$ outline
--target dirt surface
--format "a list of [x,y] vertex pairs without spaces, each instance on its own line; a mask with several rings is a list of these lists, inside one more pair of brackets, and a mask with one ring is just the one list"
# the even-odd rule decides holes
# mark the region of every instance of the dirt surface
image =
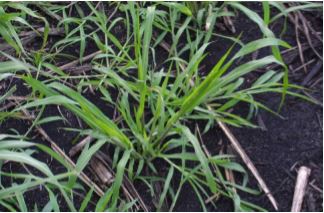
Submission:
[[[322,190],[323,170],[323,130],[322,126],[323,114],[322,106],[311,104],[296,98],[288,97],[280,113],[284,119],[275,116],[267,112],[261,111],[259,118],[254,118],[255,123],[262,120],[266,129],[231,128],[242,146],[255,164],[257,168],[277,200],[281,211],[290,211],[292,201],[297,168],[302,165],[308,166],[312,169],[310,180],[313,186],[308,186],[304,204],[303,211],[322,211],[323,195],[316,187]],[[71,127],[80,128],[80,124],[75,116],[61,107],[60,110],[70,123],[54,122],[42,126],[51,138],[67,153],[72,146],[71,141],[75,141],[77,134],[73,132],[64,130],[64,127]],[[233,19],[237,34],[243,31],[242,41],[246,42],[262,37],[254,23],[241,14]],[[188,184],[184,186],[175,208],[176,211],[201,211],[199,202],[194,192]],[[208,49],[210,53],[204,62],[205,68],[201,73],[207,73],[217,60],[227,49],[231,43],[215,37],[215,41]],[[227,140],[219,129],[215,127],[205,134],[203,138],[211,152],[215,154],[220,150],[218,143],[221,138],[226,144]],[[0,124],[0,133],[9,133],[11,128],[16,129],[20,134],[24,134],[29,126],[28,122],[10,119]],[[29,192],[27,200],[31,210],[36,202],[40,210],[47,203],[47,194],[43,190]],[[242,199],[250,201],[269,210],[274,210],[266,196],[253,196],[241,193]],[[257,98],[274,110],[279,107],[280,95],[268,94]],[[208,211],[233,211],[232,201],[222,198],[217,203],[217,208],[208,205]],[[98,100],[95,95],[89,93],[84,95],[111,117],[113,112],[102,100]],[[36,154],[36,157],[49,164],[54,173],[60,172],[65,168],[50,160],[45,154]],[[322,14],[306,14],[316,30],[322,32]],[[283,39],[292,45],[296,45],[294,26],[288,22],[288,27]],[[291,74],[291,81],[300,85],[308,74],[303,69]],[[322,103],[322,80],[309,93]],[[15,81],[8,85],[17,85],[16,95],[25,95],[27,91],[20,81]],[[152,206],[150,197],[143,185],[135,183],[141,193],[143,193],[145,202]],[[59,111],[57,107],[50,106],[45,109],[44,116],[59,115]],[[243,104],[234,109],[241,115],[247,115],[247,107]],[[30,135],[36,142],[48,144],[33,131]],[[301,65],[298,56],[290,65],[290,71]],[[17,171],[18,167],[13,164],[4,166],[5,171]],[[250,187],[258,188],[255,179],[249,173]],[[260,13],[262,8],[258,3],[247,5]],[[280,20],[273,30],[279,36],[282,24]],[[306,59],[317,58],[310,49],[306,54]],[[248,77],[251,81],[263,73],[258,72]],[[225,34],[232,35],[228,30],[215,29]],[[321,70],[312,80],[322,78]],[[62,211],[67,210],[63,200],[61,204]],[[309,71],[316,65],[313,63],[307,67]],[[87,48],[88,53],[94,52],[94,48]],[[261,51],[257,57],[264,55],[267,51]],[[305,38],[301,35],[301,41],[306,42]],[[322,45],[317,49],[322,53]],[[162,55],[166,54],[161,50]],[[118,33],[122,32],[117,29]]]
[[[323,171],[322,162],[323,157],[322,148],[323,135],[321,126],[322,118],[322,109],[321,107],[288,99],[286,105],[282,110],[282,114],[285,118],[284,120],[272,116],[268,113],[262,112],[260,114],[266,126],[267,130],[239,129],[233,129],[234,133],[254,163],[277,200],[281,211],[290,211],[292,201],[297,168],[302,165],[309,166],[312,170],[310,181],[314,181],[319,188],[322,188],[322,175]],[[311,187],[308,187],[306,201],[312,202],[310,196],[314,196],[315,207],[306,204],[303,208],[304,211],[322,211],[322,195]],[[266,197],[251,199],[270,210],[272,209]],[[273,101],[274,97],[268,96],[266,102],[269,107],[280,100]]]

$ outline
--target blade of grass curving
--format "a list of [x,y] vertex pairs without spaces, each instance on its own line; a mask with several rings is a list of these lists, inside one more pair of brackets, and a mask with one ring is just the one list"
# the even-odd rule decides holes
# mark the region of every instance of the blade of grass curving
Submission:
[[95,210],[97,212],[103,212],[111,199],[113,191],[112,188],[109,188],[105,193],[99,200],[97,203]]
[[280,65],[284,65],[281,62],[274,57],[272,56],[266,56],[266,57],[243,64],[234,69],[229,73],[225,76],[223,78],[219,79],[219,84],[212,89],[219,88],[229,83],[234,81],[240,77],[247,74],[248,73],[257,69],[265,66],[269,64],[275,63]]
[[[75,169],[78,174],[82,172],[89,162],[92,157],[107,141],[105,139],[103,140],[98,140],[91,148],[87,148],[89,147],[89,143],[86,144],[81,153],[76,163]],[[76,184],[77,176],[73,176],[69,179],[68,186],[69,187],[71,187]]]
[[14,204],[10,204],[2,200],[0,200],[0,205],[3,206],[3,207],[11,212],[17,212],[19,211],[14,208]]
[[138,74],[138,78],[142,88],[141,90],[140,97],[140,101],[139,106],[136,113],[136,121],[139,128],[140,129],[144,128],[140,120],[142,118],[144,111],[146,95],[147,95],[146,81],[147,77],[147,73],[149,69],[149,62],[148,64],[149,57],[149,53],[150,45],[152,34],[152,26],[154,17],[155,7],[148,7],[147,10],[146,18],[143,27],[144,31],[144,35],[143,42],[141,58],[139,58]]
[[123,155],[117,166],[117,171],[115,176],[115,180],[112,189],[113,187],[112,203],[112,207],[117,206],[117,199],[118,199],[120,195],[118,194],[121,192],[119,192],[123,181],[124,171],[127,163],[130,157],[131,151],[127,150],[123,153]]
[[25,200],[23,196],[23,192],[19,191],[16,191],[15,194],[18,202],[19,208],[20,211],[22,212],[26,212],[28,211],[27,206]]
[[[199,49],[192,57],[189,63],[185,69],[180,73],[179,74],[175,80],[171,92],[174,93],[175,93],[178,88],[183,88],[185,84],[184,81],[185,80],[189,81],[190,80],[191,80],[192,73],[196,71],[200,63],[204,57],[204,53],[209,44],[208,42],[201,47]],[[179,92],[181,92],[180,90]]]
[[[267,25],[257,13],[253,11],[239,3],[235,2],[227,2],[227,3],[236,8],[240,10],[253,21],[258,25],[263,34],[267,37],[271,38],[275,38],[275,36],[273,32],[269,29]],[[285,100],[286,95],[288,88],[289,81],[288,80],[288,67],[285,65],[283,60],[279,49],[278,46],[272,46],[271,49],[274,56],[277,60],[281,62],[282,66],[284,69],[283,88],[281,101],[279,107],[279,111],[281,108]]]
[[198,106],[203,100],[206,96],[209,91],[210,87],[215,79],[219,73],[219,69],[220,71],[221,67],[227,58],[233,47],[233,45],[227,52],[218,62],[213,68],[212,70],[200,85],[196,86],[196,88],[184,99],[180,109],[176,114],[172,116],[168,122],[167,127],[168,130],[172,124],[176,121],[177,121],[180,116],[188,112],[192,111],[194,107]]
[[233,56],[232,60],[242,57],[255,51],[262,48],[270,46],[281,46],[287,48],[291,48],[291,46],[287,43],[279,39],[268,37],[266,38],[258,39],[250,42],[242,46],[242,48]]
[[23,64],[14,62],[15,61],[7,61],[3,62],[0,62],[0,73],[14,72],[22,70],[25,70],[26,68]]
[[55,212],[60,212],[60,210],[59,205],[57,201],[57,197],[50,188],[45,186],[45,187],[48,192],[50,201],[49,201],[51,206]]
[[94,189],[95,188],[91,188],[86,195],[83,200],[79,209],[79,212],[84,212],[84,211],[88,205],[91,199]]
[[7,149],[11,149],[26,148],[31,147],[35,145],[35,143],[19,140],[1,140],[0,145],[0,150],[5,149],[3,150]]
[[139,69],[139,75],[138,73],[139,79],[139,80],[144,81],[146,80],[146,76],[149,68],[149,51],[152,35],[152,26],[154,18],[155,11],[155,7],[148,7],[146,12],[147,12],[144,24],[143,23],[144,35],[142,49],[142,67],[140,71]]
[[7,26],[1,23],[0,24],[0,33],[3,38],[9,45],[13,47],[18,54],[20,54],[21,51],[19,46],[16,43],[6,28]]
[[[199,201],[202,208],[204,212],[207,212],[207,209],[203,198],[202,197],[200,192],[199,194],[199,189],[196,187],[200,185],[196,182],[190,180],[188,181],[194,190],[195,193],[198,198]],[[195,185],[196,183],[197,185],[197,186]]]
[[[132,145],[128,138],[108,117],[103,114],[101,110],[100,110],[93,104],[77,92],[73,90],[62,84],[54,82],[49,85],[46,85],[35,79],[29,76],[22,77],[27,83],[35,89],[43,93],[47,96],[57,96],[59,93],[50,88],[53,88],[67,95],[79,104],[81,108],[75,105],[70,102],[66,103],[62,102],[62,105],[66,107],[70,110],[76,114],[91,126],[99,129],[105,133],[117,139],[117,142],[121,145],[127,148],[131,148]],[[47,104],[57,104],[54,102],[49,102],[49,99],[45,99]],[[61,100],[64,98],[60,98]]]
[[57,185],[57,181],[61,179],[64,179],[70,176],[73,173],[66,173],[60,174],[50,177],[39,177],[32,175],[21,174],[13,173],[8,173],[2,172],[2,175],[5,175],[10,177],[21,178],[28,180],[34,179],[34,181],[27,181],[23,183],[18,185],[14,185],[0,190],[0,200],[12,197],[14,192],[19,191],[25,191],[36,186],[41,185],[48,183],[52,184]]
[[265,1],[263,2],[262,3],[264,15],[263,13],[263,20],[267,27],[269,25],[270,21],[270,9],[269,2]]
[[13,2],[12,2],[7,5],[9,6],[16,9],[20,10],[32,17],[39,19],[43,21],[45,25],[43,33],[43,42],[41,48],[42,49],[44,49],[47,43],[48,36],[49,32],[49,24],[45,17],[40,16],[32,10],[24,5],[24,4]]
[[168,7],[172,7],[176,9],[182,13],[188,16],[192,16],[192,13],[190,9],[184,4],[179,3],[175,2],[160,2],[158,3]]
[[52,177],[53,175],[51,171],[45,163],[39,161],[27,154],[23,152],[17,152],[5,150],[0,150],[0,159],[2,160],[6,160],[21,163],[27,164],[37,169],[49,177]]
[[6,92],[6,93],[1,96],[0,97],[0,103],[7,99],[7,97],[11,96],[16,90],[16,85],[12,87]]
[[85,22],[84,22],[80,24],[80,40],[81,38],[80,43],[80,52],[79,54],[80,64],[82,64],[84,52],[85,52],[86,45],[86,41],[85,36],[84,27],[83,27]]
[[[249,157],[242,148],[241,146],[235,137],[226,125],[219,121],[217,121],[219,126],[220,126],[230,141],[233,147],[236,151],[240,155],[242,159],[246,164],[249,169],[253,174],[265,193],[269,199],[271,203],[276,210],[278,209],[278,205],[277,202],[273,196],[271,192],[268,188],[266,184],[260,175],[258,171],[255,167],[253,163],[250,159]],[[209,110],[212,110],[210,109],[212,108],[208,107]]]
[[216,193],[218,188],[216,183],[214,180],[213,175],[209,167],[207,158],[201,148],[197,139],[191,132],[187,127],[183,126],[181,128],[184,134],[191,143],[193,146],[196,154],[201,163],[203,170],[204,174],[205,174],[208,185],[212,193]]
[[[319,3],[311,2],[305,2],[305,4],[303,4],[287,8],[282,9],[282,11],[278,14],[271,18],[270,23],[274,22],[276,20],[282,16],[286,16],[290,13],[296,11],[300,11],[300,10],[316,8],[320,9],[323,8],[323,4]],[[272,5],[274,5],[278,2],[271,2]]]
[[121,186],[123,178],[125,168],[130,156],[130,151],[126,150],[128,151],[125,151],[121,159],[118,163],[117,167],[117,171],[115,176],[115,180],[112,187],[107,190],[105,194],[99,201],[96,207],[96,211],[102,211],[106,210],[108,203],[109,205],[109,209],[116,210],[117,202],[118,197],[119,199],[119,193]]
[[156,206],[158,212],[161,211],[161,208],[165,199],[167,192],[170,186],[171,181],[174,173],[174,168],[172,165],[169,170],[168,174],[165,180],[163,190],[160,196],[159,202],[157,206],[157,208]]

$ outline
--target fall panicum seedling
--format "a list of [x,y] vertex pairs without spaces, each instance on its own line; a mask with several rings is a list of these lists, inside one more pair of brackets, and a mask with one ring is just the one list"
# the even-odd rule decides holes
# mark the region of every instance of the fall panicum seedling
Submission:
[[[189,184],[195,192],[203,210],[207,211],[205,200],[212,195],[224,196],[233,200],[236,211],[265,210],[241,199],[237,190],[257,195],[259,191],[248,188],[245,181],[241,184],[233,184],[225,179],[222,169],[229,169],[240,173],[247,179],[247,173],[241,165],[231,160],[233,156],[216,154],[207,155],[203,148],[199,137],[187,124],[198,120],[205,121],[204,133],[212,128],[216,120],[238,127],[244,126],[257,127],[248,119],[230,111],[242,101],[250,105],[249,117],[255,115],[260,108],[278,114],[254,98],[255,95],[271,92],[282,94],[282,104],[286,94],[312,100],[290,90],[299,88],[288,83],[288,70],[282,59],[280,48],[290,48],[289,44],[275,37],[268,25],[276,19],[286,14],[283,12],[274,17],[270,17],[270,5],[281,9],[281,3],[263,3],[264,18],[238,2],[210,3],[138,3],[134,2],[109,4],[85,2],[82,7],[76,1],[68,4],[43,3],[38,6],[49,16],[56,19],[57,27],[62,29],[63,33],[60,38],[49,44],[47,40],[49,27],[47,19],[29,8],[27,3],[1,3],[1,9],[7,19],[1,22],[1,35],[20,57],[18,58],[2,53],[11,60],[0,62],[0,80],[12,77],[19,79],[30,89],[26,100],[8,111],[0,112],[0,122],[10,118],[19,118],[22,111],[31,110],[36,112],[36,118],[33,122],[31,129],[45,123],[68,120],[63,116],[43,117],[44,109],[50,105],[61,106],[76,116],[86,127],[82,128],[70,127],[70,131],[78,132],[80,136],[89,135],[94,141],[85,145],[75,164],[68,164],[54,151],[46,146],[26,141],[30,130],[21,138],[5,135],[1,136],[0,151],[0,160],[19,163],[26,168],[26,173],[21,174],[1,172],[1,175],[25,181],[9,186],[1,186],[0,195],[0,205],[11,211],[28,211],[23,194],[39,185],[44,186],[48,193],[49,200],[43,209],[47,211],[61,211],[57,194],[62,195],[70,211],[89,209],[99,211],[122,211],[131,210],[137,201],[129,202],[122,196],[123,180],[127,177],[132,181],[136,180],[141,181],[148,187],[152,196],[158,198],[155,206],[158,211],[174,209],[184,184]],[[112,154],[112,168],[115,172],[114,181],[112,185],[104,189],[104,194],[95,204],[91,201],[95,190],[84,187],[78,177],[86,168],[90,160],[101,148],[108,146]],[[214,32],[218,17],[234,14],[223,10],[225,6],[233,10],[239,10],[257,24],[263,34],[262,38],[243,44],[238,37],[222,36]],[[22,18],[27,15],[44,22],[43,44],[37,59],[33,57],[34,51],[25,50],[17,32],[22,24],[34,29]],[[204,76],[200,72],[214,37],[221,37],[233,43],[223,56],[216,60],[213,67]],[[49,166],[33,157],[33,148],[46,153],[57,160],[66,168],[66,172],[54,175]],[[66,60],[77,59],[80,66],[89,65],[90,70],[73,73],[59,67],[57,63],[62,57]],[[248,87],[243,87],[246,75],[271,64],[279,64],[282,70],[268,70]],[[271,49],[268,56],[235,64],[239,60],[263,48]],[[114,115],[105,113],[105,109],[98,106],[84,95],[89,91],[105,102],[104,106],[114,110]],[[161,59],[157,49],[162,47],[167,51],[167,55],[161,64],[156,63]],[[90,44],[100,51],[85,60]],[[157,160],[162,161],[166,171],[164,178],[159,175],[160,169],[156,164]],[[319,5],[310,2],[290,10],[312,8]],[[0,97],[0,103],[13,94],[13,87]],[[73,199],[81,193],[84,201],[77,207]],[[163,186],[158,192],[153,184],[157,180],[162,180]],[[22,11],[18,14],[6,12],[9,6]],[[33,167],[42,174],[34,175],[25,165]],[[77,57],[65,50],[79,48]],[[109,15],[105,9],[106,5],[115,8]],[[207,21],[211,26],[206,31],[203,26]],[[116,29],[124,32],[122,37],[116,34]],[[167,209],[164,204],[166,200],[171,201]],[[176,184],[174,180],[178,175],[180,182]],[[71,16],[71,11],[77,12],[77,16]],[[217,206],[217,202],[212,200],[212,205]],[[21,23],[12,25],[13,21]]]

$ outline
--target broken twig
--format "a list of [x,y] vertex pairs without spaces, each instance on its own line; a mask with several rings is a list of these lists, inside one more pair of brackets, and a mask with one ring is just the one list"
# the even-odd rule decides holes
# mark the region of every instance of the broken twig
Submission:
[[85,138],[70,149],[69,154],[70,157],[73,157],[74,156],[81,151],[84,146],[88,143],[91,142],[92,139],[91,136],[88,136]]
[[[63,65],[59,67],[59,69],[64,70],[66,70],[72,67],[73,67],[79,63],[81,61],[78,59],[75,60],[69,63]],[[93,58],[97,55],[101,53],[102,51],[100,50],[98,51],[97,51],[86,56],[82,58],[82,61],[85,62],[92,59]]]
[[[236,30],[234,25],[232,21],[230,16],[225,16],[223,17],[225,25],[229,30],[230,28],[230,30],[233,34],[236,33]],[[224,7],[224,12],[228,12],[228,11],[227,7]]]
[[298,48],[300,60],[306,74],[307,70],[307,66],[305,65],[305,61],[303,53],[304,52],[302,48],[302,46],[300,42],[299,35],[299,31],[297,27],[299,23],[299,18],[298,14],[295,14],[295,28],[296,40]]
[[[217,121],[219,126],[220,126],[223,131],[231,143],[231,144],[235,151],[239,154],[243,161],[252,173],[258,182],[260,186],[263,190],[269,199],[275,210],[278,210],[278,205],[275,199],[269,189],[251,160],[250,159],[241,146],[238,141],[226,125],[220,121]],[[209,110],[211,110],[211,109],[208,105]]]
[[107,185],[111,185],[111,184],[114,180],[114,176],[108,170],[102,162],[95,157],[92,157],[90,161],[90,165],[92,169],[93,169],[95,173],[103,184]]
[[322,70],[323,69],[321,69],[323,65],[322,62],[323,61],[318,60],[318,62],[316,64],[311,70],[308,74],[303,81],[301,85],[304,86],[305,86],[311,81],[314,76]]
[[310,175],[311,170],[307,167],[303,166],[302,165],[298,171],[297,181],[296,182],[295,189],[292,206],[291,211],[294,212],[300,212],[301,210],[302,204],[306,189],[309,175]]

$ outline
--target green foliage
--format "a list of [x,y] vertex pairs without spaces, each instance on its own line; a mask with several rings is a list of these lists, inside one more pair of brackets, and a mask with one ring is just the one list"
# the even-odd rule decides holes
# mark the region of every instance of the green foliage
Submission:
[[[203,210],[207,211],[205,199],[215,193],[232,199],[236,211],[259,210],[264,209],[242,200],[233,189],[253,194],[259,192],[247,187],[247,173],[242,166],[232,161],[232,156],[218,154],[210,156],[205,153],[198,135],[185,124],[199,120],[206,122],[204,132],[210,130],[218,120],[236,127],[257,127],[249,120],[261,109],[280,115],[254,99],[255,94],[274,92],[282,95],[282,104],[286,93],[312,102],[312,100],[292,91],[300,88],[288,83],[288,70],[282,59],[279,48],[290,48],[289,44],[275,37],[269,25],[283,15],[288,15],[284,11],[273,17],[269,10],[274,7],[283,9],[281,3],[263,3],[263,18],[239,2],[209,3],[186,2],[179,3],[171,2],[139,3],[134,2],[109,4],[85,2],[83,8],[76,2],[65,4],[44,3],[37,5],[49,16],[57,19],[57,27],[64,29],[63,38],[48,46],[48,34],[49,28],[47,19],[30,9],[28,3],[0,3],[0,14],[3,18],[0,22],[0,32],[2,37],[18,54],[25,53],[19,60],[3,52],[10,60],[0,62],[0,80],[14,76],[22,80],[31,90],[26,101],[7,112],[0,112],[0,123],[10,117],[17,118],[23,110],[34,110],[39,113],[31,128],[41,124],[67,119],[62,116],[43,117],[42,112],[49,105],[62,106],[86,123],[88,129],[76,130],[82,135],[91,135],[95,142],[86,145],[77,160],[75,168],[68,164],[50,148],[7,135],[0,136],[0,163],[8,160],[24,166],[28,165],[39,171],[41,175],[35,175],[27,170],[21,174],[12,174],[1,172],[2,176],[12,177],[17,184],[8,187],[0,186],[0,205],[11,211],[27,210],[23,193],[39,185],[44,186],[49,196],[48,204],[42,209],[46,211],[58,211],[62,210],[57,199],[60,193],[71,211],[84,211],[88,208],[98,211],[122,211],[130,210],[136,201],[128,202],[123,199],[121,188],[125,175],[131,180],[140,180],[147,186],[153,196],[158,198],[156,205],[157,210],[161,210],[166,199],[172,200],[169,211],[173,210],[184,184],[189,184],[195,192]],[[78,176],[86,167],[92,156],[104,145],[110,145],[114,153],[112,160],[116,176],[114,183],[105,190],[105,194],[94,205],[92,201],[94,189],[87,190],[79,184]],[[234,12],[222,11],[225,6],[231,11],[239,10],[257,24],[264,36],[245,44],[240,41],[240,37],[231,37],[215,34],[215,24],[220,16],[233,16]],[[34,30],[28,21],[22,21],[24,16],[31,16],[32,20],[39,19],[44,24],[43,45],[36,55],[25,50],[17,33],[22,24]],[[102,52],[89,61],[92,67],[91,72],[80,74],[72,74],[64,69],[59,68],[57,62],[63,57],[67,60],[77,59],[81,65],[85,64],[85,56],[91,43]],[[223,56],[216,60],[213,67],[203,76],[200,71],[216,37],[220,37],[229,41],[232,45]],[[47,153],[66,168],[66,172],[59,174],[53,174],[48,165],[33,157],[32,149]],[[84,93],[90,89],[96,91],[97,98],[105,101],[106,106],[114,109],[119,118],[113,118],[85,97]],[[281,65],[281,69],[267,71],[248,87],[243,87],[247,74],[274,63]],[[219,168],[226,168],[242,174],[244,178],[242,185],[234,184],[226,180]],[[237,63],[240,59],[263,48],[271,50],[268,56],[251,61]],[[235,108],[241,101],[250,104],[250,110],[247,118],[233,113],[231,109]],[[161,46],[168,50],[167,57],[162,64],[157,64],[161,56],[157,49]],[[163,161],[167,172],[165,177],[161,177],[155,160]],[[84,195],[83,202],[77,207],[73,202],[79,188]],[[289,11],[319,7],[317,3],[303,4]],[[154,181],[162,181],[164,185],[160,195],[153,187]],[[15,92],[13,87],[0,97],[0,103]],[[116,7],[112,14],[107,14],[99,5]],[[76,47],[79,51],[77,56],[71,56],[65,52]],[[180,177],[180,183],[176,186],[173,180],[177,173]],[[79,14],[75,17],[69,16],[70,9]],[[8,12],[7,8],[15,8],[18,12]],[[122,29],[123,35],[119,34],[117,29]],[[24,180],[19,185],[16,179]],[[211,26],[205,30],[206,23]],[[216,206],[217,202],[213,201],[212,205]]]

